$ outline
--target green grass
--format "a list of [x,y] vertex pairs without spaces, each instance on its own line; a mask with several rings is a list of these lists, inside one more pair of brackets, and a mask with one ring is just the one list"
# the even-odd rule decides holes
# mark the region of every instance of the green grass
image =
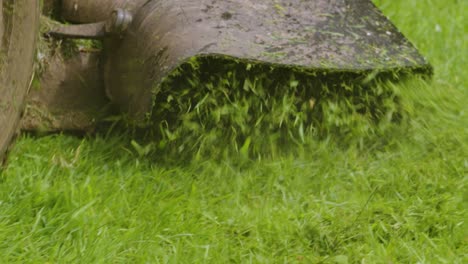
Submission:
[[8,167],[0,173],[0,263],[283,263],[468,263],[467,205],[468,137],[466,57],[468,31],[465,16],[468,12],[466,1],[402,1],[381,1],[375,1],[435,66],[435,78],[429,83],[416,79],[396,87],[406,102],[405,106],[411,117],[408,124],[392,128],[392,132],[369,138],[358,137],[347,139],[346,145],[333,134],[283,153],[272,153],[269,158],[250,160],[246,156],[232,154],[221,158],[190,160],[184,163],[170,162],[164,157],[147,156],[128,136],[104,135],[82,139],[64,135],[55,135],[38,138],[26,135],[21,137],[10,156]]

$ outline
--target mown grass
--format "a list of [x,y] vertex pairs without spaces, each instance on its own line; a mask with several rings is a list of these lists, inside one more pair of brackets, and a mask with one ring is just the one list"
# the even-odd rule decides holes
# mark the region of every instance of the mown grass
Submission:
[[251,160],[245,156],[232,154],[222,158],[190,160],[184,163],[170,162],[164,157],[148,156],[125,135],[102,135],[83,139],[63,134],[38,138],[26,135],[22,136],[11,154],[7,168],[0,175],[0,263],[9,263],[312,263],[467,263],[468,233],[466,226],[468,198],[467,185],[468,154],[467,81],[466,72],[467,22],[463,19],[468,10],[465,1],[398,1],[375,1],[434,64],[435,74],[432,83],[416,79],[395,87],[406,101],[405,109],[411,116],[408,124],[392,127],[391,132],[376,136],[347,138],[345,143],[332,133],[328,137],[311,141],[302,147],[295,145],[293,151],[271,153],[269,158]]

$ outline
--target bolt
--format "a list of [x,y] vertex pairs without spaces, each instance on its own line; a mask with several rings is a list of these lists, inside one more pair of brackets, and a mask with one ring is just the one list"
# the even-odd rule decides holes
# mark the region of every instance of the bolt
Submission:
[[128,10],[122,9],[115,9],[111,14],[110,18],[106,23],[105,29],[107,33],[112,34],[121,34],[125,32],[133,21],[133,16]]

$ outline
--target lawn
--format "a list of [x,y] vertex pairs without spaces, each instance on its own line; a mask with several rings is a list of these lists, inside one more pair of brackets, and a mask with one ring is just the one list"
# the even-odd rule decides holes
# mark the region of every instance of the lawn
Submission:
[[308,144],[290,151],[271,153],[268,158],[249,159],[244,155],[231,154],[221,158],[197,158],[184,162],[168,162],[166,158],[147,154],[135,144],[130,136],[118,132],[104,133],[83,138],[70,135],[21,136],[9,157],[8,165],[0,174],[0,263],[364,263],[468,263],[468,230],[466,225],[468,200],[467,176],[468,166],[468,100],[466,56],[468,35],[466,16],[468,9],[467,1],[403,0],[388,1],[376,0],[377,4],[434,65],[435,73],[432,81],[414,79],[397,85],[411,118],[408,123],[395,126],[391,132],[377,137],[347,138],[345,143],[332,134],[320,139],[311,139]]

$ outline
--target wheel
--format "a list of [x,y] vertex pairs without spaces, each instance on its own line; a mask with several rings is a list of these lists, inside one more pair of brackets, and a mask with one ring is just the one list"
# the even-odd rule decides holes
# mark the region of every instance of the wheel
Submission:
[[35,0],[0,0],[0,6],[1,10],[0,15],[0,163],[3,159],[6,151],[11,142],[12,138],[16,134],[20,117],[23,110],[25,97],[29,88],[33,74],[33,68],[35,56],[35,49],[39,26],[39,1]]

